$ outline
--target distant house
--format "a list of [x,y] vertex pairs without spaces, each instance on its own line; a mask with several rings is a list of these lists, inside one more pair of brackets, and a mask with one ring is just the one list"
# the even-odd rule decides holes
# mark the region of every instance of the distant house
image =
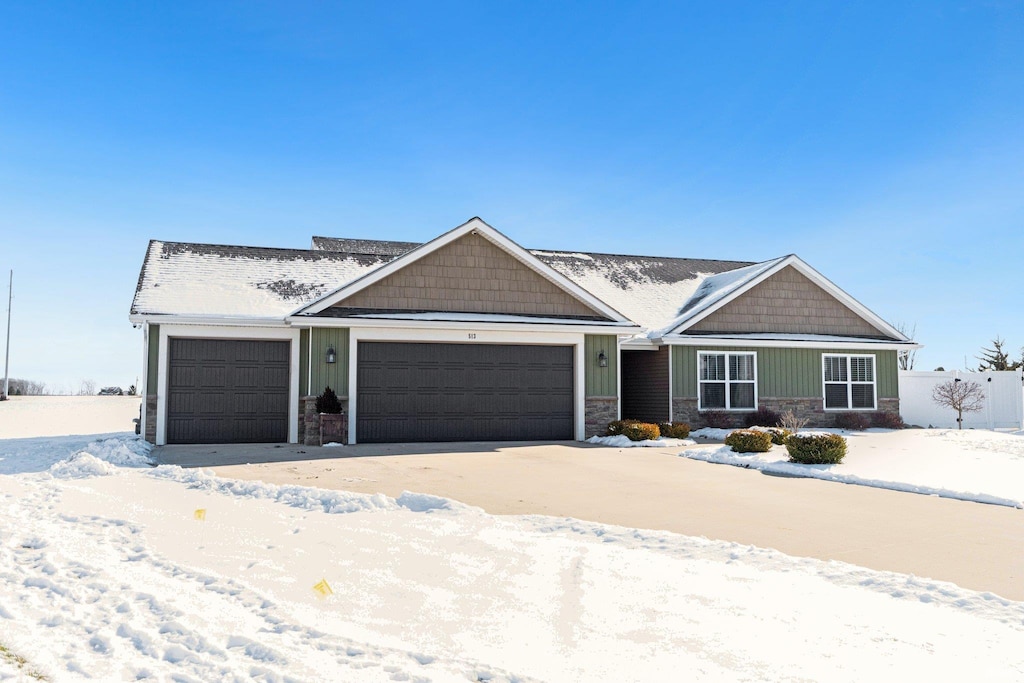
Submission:
[[655,421],[680,420],[699,426],[705,411],[722,411],[738,424],[754,408],[792,409],[819,425],[830,425],[839,411],[899,411],[897,352],[917,345],[793,254],[761,263],[526,250],[477,217],[423,244],[315,237],[309,251],[153,241],[149,244],[129,318],[144,329],[146,344],[144,435],[154,443],[318,442],[314,397],[330,385],[342,399],[348,443],[483,440],[572,440],[603,432],[608,422],[620,416]]

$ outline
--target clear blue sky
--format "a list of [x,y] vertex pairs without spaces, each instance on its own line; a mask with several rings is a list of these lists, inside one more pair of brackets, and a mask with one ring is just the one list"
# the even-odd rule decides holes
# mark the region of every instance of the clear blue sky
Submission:
[[305,247],[312,234],[425,241],[477,214],[526,247],[756,260],[795,252],[886,319],[918,325],[919,369],[960,367],[997,333],[1015,350],[1024,344],[1021,277],[1024,259],[1024,8],[1020,2],[892,3],[363,3],[366,7],[295,3],[3,3],[0,7],[0,269],[16,269],[11,374],[75,388],[81,379],[128,386],[141,367],[141,340],[126,319],[147,239]]

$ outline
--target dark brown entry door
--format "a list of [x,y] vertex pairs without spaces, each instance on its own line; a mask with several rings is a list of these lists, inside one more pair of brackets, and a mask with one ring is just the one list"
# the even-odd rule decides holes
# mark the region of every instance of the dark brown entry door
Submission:
[[169,360],[167,403],[167,443],[263,443],[286,442],[288,435],[290,341],[170,338],[168,342]]
[[410,442],[532,440],[571,440],[574,436],[573,346],[360,342],[358,348],[356,436],[358,442]]

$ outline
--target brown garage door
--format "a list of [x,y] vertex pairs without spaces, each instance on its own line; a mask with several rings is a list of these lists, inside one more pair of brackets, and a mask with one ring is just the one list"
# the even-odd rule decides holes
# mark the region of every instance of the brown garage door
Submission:
[[290,342],[279,341],[170,338],[169,343],[169,366],[167,404],[167,443],[267,443],[287,441],[289,409],[289,370]]
[[573,347],[563,346],[360,342],[358,348],[356,437],[359,442],[422,442],[510,440],[566,440],[574,438]]

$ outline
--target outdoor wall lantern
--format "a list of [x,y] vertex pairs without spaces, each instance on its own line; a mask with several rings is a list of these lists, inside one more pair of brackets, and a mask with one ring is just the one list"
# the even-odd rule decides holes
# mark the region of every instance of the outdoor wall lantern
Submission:
[[326,361],[328,364],[332,364],[336,363],[337,359],[336,351],[331,344],[326,351]]
[[599,353],[598,360],[598,364],[601,368],[608,367],[608,358],[603,350]]

